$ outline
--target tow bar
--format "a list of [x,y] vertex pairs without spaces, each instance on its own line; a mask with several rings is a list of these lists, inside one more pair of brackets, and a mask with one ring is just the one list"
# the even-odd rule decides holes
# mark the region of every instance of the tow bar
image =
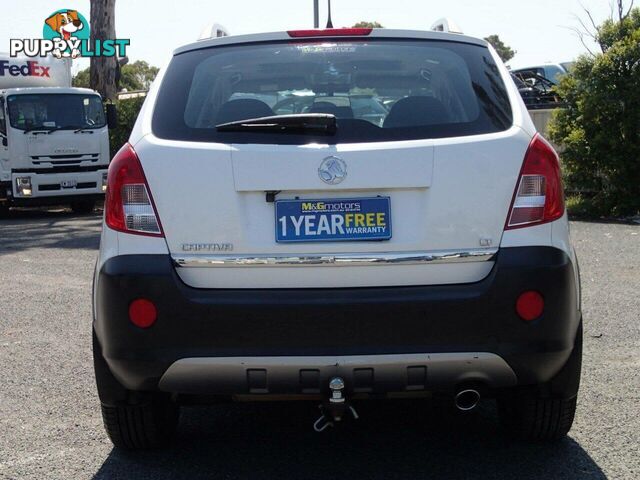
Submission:
[[341,422],[344,416],[345,412],[350,412],[356,421],[359,417],[354,407],[347,402],[343,392],[345,385],[344,379],[340,377],[333,377],[329,383],[329,387],[331,395],[327,402],[319,405],[319,408],[322,414],[314,423],[313,427],[316,432],[321,432],[330,427],[334,427],[335,423]]

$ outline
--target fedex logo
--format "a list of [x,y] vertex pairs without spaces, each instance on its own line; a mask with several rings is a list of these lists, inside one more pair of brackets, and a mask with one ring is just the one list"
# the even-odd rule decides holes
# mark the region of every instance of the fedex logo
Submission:
[[24,64],[20,65],[16,64],[11,64],[6,60],[0,60],[0,77],[7,75],[7,74],[14,77],[21,76],[50,77],[49,71],[50,67],[40,66],[37,61],[28,61]]

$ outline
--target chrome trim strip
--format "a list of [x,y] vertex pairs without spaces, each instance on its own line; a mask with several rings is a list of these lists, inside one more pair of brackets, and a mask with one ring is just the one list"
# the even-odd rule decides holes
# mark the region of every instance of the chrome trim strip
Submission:
[[456,263],[481,262],[494,260],[498,250],[497,248],[487,248],[462,251],[449,251],[415,252],[354,254],[350,253],[336,254],[290,255],[275,256],[271,255],[248,255],[244,256],[232,255],[210,255],[206,254],[196,255],[177,255],[171,256],[176,267],[197,268],[219,267],[223,268],[242,267],[294,267],[317,266],[358,266],[381,265],[410,265]]

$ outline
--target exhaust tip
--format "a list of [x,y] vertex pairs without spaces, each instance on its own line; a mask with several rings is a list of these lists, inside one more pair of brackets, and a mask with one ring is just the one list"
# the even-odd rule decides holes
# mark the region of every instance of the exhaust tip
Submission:
[[473,389],[466,389],[462,390],[456,394],[454,400],[456,408],[461,411],[469,411],[474,409],[478,404],[481,398],[480,394],[477,390]]

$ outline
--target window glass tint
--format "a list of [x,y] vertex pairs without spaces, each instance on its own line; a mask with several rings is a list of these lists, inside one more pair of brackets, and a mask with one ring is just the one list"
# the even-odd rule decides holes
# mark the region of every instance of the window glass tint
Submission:
[[[154,112],[153,132],[162,138],[233,143],[307,143],[314,141],[334,143],[383,141],[470,135],[503,131],[511,125],[512,117],[508,96],[497,67],[486,48],[457,42],[370,39],[365,41],[350,41],[319,43],[299,42],[268,43],[209,48],[178,54],[171,63],[162,84]],[[217,124],[272,115],[285,115],[303,113],[330,113],[338,118],[338,131],[335,136],[314,138],[310,135],[248,132],[219,132],[214,128]]]
[[565,74],[565,70],[564,72],[560,67],[553,65],[549,66],[546,66],[544,72],[544,77],[556,83],[559,81],[561,76]]
[[41,127],[46,128],[102,128],[105,124],[104,111],[100,97],[93,95],[69,94],[26,94],[22,95],[12,95],[7,98],[8,109],[11,126],[22,130]]

